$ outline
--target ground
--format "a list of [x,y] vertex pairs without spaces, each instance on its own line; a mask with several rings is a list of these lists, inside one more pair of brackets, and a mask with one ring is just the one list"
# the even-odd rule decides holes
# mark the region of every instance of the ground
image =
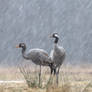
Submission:
[[[24,81],[22,82],[14,82],[8,83],[10,82],[4,82],[0,83],[0,92],[92,92],[92,69],[89,65],[89,67],[83,66],[77,67],[71,66],[65,67],[67,66],[62,66],[62,69],[60,71],[59,81],[59,85],[57,86],[55,82],[55,76],[52,76],[52,84],[48,84],[47,87],[45,87],[41,88],[36,86],[35,88],[34,86],[29,88],[27,85],[25,80],[22,74],[19,70],[20,69],[13,67],[14,68],[9,68],[9,66],[7,70],[7,68],[1,68],[0,71],[0,80],[9,81],[13,80],[18,81]],[[43,87],[46,83],[45,83],[49,78],[50,77],[49,74],[49,69],[43,68],[42,75],[43,80],[41,81],[43,81],[42,83]],[[34,72],[35,71],[31,71],[33,74],[31,76],[36,76]],[[36,73],[38,74],[38,70]],[[34,78],[36,77],[32,77]]]

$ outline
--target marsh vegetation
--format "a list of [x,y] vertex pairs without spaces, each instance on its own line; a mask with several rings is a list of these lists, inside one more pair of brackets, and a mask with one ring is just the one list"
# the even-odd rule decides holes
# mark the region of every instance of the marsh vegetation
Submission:
[[[44,68],[43,66],[42,70],[43,68],[41,79],[41,86],[38,85],[38,69],[40,68],[36,67],[35,68],[31,67],[25,66],[24,70],[22,72],[21,72],[19,68],[13,68],[15,67],[6,69],[4,68],[0,69],[0,80],[9,81],[13,80],[17,81],[21,81],[17,83],[12,82],[10,83],[6,82],[8,83],[0,83],[0,92],[92,92],[92,69],[91,67],[87,68],[86,66],[76,67],[72,66],[66,67],[68,66],[62,66],[61,70],[60,71],[59,80],[59,84],[58,86],[56,85],[55,76],[51,76],[51,80],[50,77],[49,72],[49,68]],[[21,73],[25,71],[25,74]],[[12,71],[12,75],[11,73]],[[24,82],[21,82],[22,81]]]

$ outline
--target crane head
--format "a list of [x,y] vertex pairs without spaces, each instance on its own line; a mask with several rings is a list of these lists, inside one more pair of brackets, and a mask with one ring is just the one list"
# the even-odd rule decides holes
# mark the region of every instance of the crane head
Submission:
[[51,38],[59,38],[58,33],[54,33],[49,36]]
[[17,48],[22,48],[26,47],[25,43],[18,43],[20,44],[15,47]]

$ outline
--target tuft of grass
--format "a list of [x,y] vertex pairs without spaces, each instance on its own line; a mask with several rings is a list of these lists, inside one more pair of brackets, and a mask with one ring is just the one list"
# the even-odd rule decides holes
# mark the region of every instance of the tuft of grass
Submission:
[[[39,86],[38,79],[38,72],[36,71],[32,71],[32,68],[31,70],[30,65],[25,64],[20,66],[19,67],[20,73],[22,74],[25,80],[27,85],[28,85],[29,88],[40,88],[44,89],[45,88],[50,84],[52,84],[52,78],[50,75],[49,77],[48,76],[48,74],[45,74],[41,76],[41,83]],[[46,78],[48,77],[48,78],[49,79]],[[45,73],[46,73],[46,72],[45,71]]]
[[[18,68],[20,69],[20,71],[23,75],[26,82],[29,88],[32,88],[30,87],[35,88],[36,88],[38,84],[37,83],[38,79],[36,75],[37,74],[32,74],[31,70],[29,70],[31,69],[26,66],[22,66]],[[34,75],[35,75],[35,76],[34,77]]]

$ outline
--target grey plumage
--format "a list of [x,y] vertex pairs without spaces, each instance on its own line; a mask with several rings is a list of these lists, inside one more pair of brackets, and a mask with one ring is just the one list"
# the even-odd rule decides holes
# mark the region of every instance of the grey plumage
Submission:
[[48,65],[52,62],[51,61],[50,57],[49,57],[47,52],[45,50],[41,49],[36,49],[38,48],[29,50],[28,54],[27,52],[26,54],[26,45],[24,43],[20,43],[17,47],[18,48],[22,48],[22,57],[23,55],[24,59],[29,60],[33,60],[31,61],[37,65],[50,66]]
[[[51,58],[53,62],[53,66],[54,74],[58,75],[57,76],[57,84],[58,82],[58,76],[60,67],[62,64],[65,58],[65,49],[57,44],[59,39],[59,37],[57,33],[52,33],[54,34],[50,37],[55,38],[54,45],[54,47],[52,51],[51,52]],[[57,71],[55,70],[58,69]],[[52,72],[53,72],[53,71],[52,70]]]
[[37,65],[48,66],[49,66],[49,65],[51,61],[49,57],[47,52],[45,50],[39,49],[32,49],[26,54],[26,58],[29,60],[33,60],[31,61]]
[[54,47],[52,51],[51,50],[51,55],[50,55],[55,67],[56,68],[62,65],[63,62],[65,58],[65,49],[64,48],[59,46],[56,44],[54,44]]

